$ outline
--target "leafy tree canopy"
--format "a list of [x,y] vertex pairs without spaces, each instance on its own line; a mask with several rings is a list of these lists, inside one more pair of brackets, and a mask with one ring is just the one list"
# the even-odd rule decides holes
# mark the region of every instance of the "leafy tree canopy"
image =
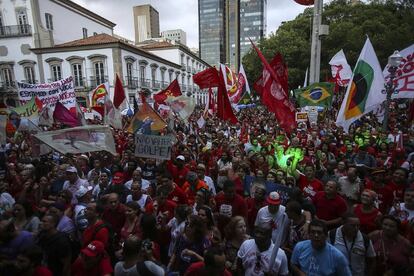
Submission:
[[[329,36],[322,37],[321,60],[321,73],[320,78],[322,82],[330,77],[330,68],[328,62],[336,52],[343,48],[348,61],[353,69],[365,41],[367,34],[373,45],[382,67],[386,66],[388,57],[396,49],[401,50],[414,43],[414,0],[373,0],[368,3],[359,2],[353,3],[349,0],[335,0],[324,6],[322,24],[329,24]],[[313,8],[307,8],[304,12],[291,21],[282,24],[277,31],[259,42],[259,47],[269,62],[278,51],[282,54],[288,67],[289,75],[289,88],[293,89],[303,84],[306,69],[310,63],[311,31],[312,24]],[[253,49],[243,57],[244,68],[251,84],[258,78],[262,71],[262,64]]]

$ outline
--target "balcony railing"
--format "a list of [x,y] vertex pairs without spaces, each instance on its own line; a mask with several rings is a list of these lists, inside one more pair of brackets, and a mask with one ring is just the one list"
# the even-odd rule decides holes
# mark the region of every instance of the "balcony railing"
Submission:
[[139,87],[139,82],[137,77],[127,77],[125,81],[126,85],[128,89],[135,89]]
[[0,38],[13,37],[24,36],[28,36],[32,34],[31,25],[25,24],[21,24],[23,25],[14,25],[4,26],[0,27]]
[[150,88],[150,83],[151,83],[149,79],[142,79],[141,77],[140,81],[141,87],[144,88]]
[[163,90],[164,89],[167,88],[169,84],[169,83],[166,82],[162,82],[161,86]]
[[0,91],[4,91],[16,88],[16,84],[15,81],[1,81],[0,84]]
[[101,78],[91,77],[90,76],[89,83],[89,87],[93,88],[92,89],[99,85],[103,83],[108,82],[109,79],[108,76],[102,76]]
[[152,88],[155,89],[160,89],[161,87],[161,83],[158,81],[153,80],[152,83]]
[[39,83],[38,80],[21,80],[22,83],[33,84],[38,84]]

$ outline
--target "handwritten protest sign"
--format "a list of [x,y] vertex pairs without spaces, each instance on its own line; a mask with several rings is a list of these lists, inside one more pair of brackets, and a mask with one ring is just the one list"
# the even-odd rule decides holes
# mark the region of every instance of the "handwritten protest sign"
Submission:
[[71,75],[70,77],[54,82],[50,83],[36,84],[32,84],[17,82],[19,99],[23,105],[24,104],[32,99],[32,98],[37,96],[44,106],[47,106],[53,110],[56,102],[60,101],[64,106],[72,112],[76,114],[76,97],[74,87],[73,77]]
[[296,112],[296,122],[307,122],[308,120],[308,113],[306,112]]
[[165,160],[169,160],[171,155],[171,148],[173,143],[172,141],[172,137],[168,136],[161,136],[151,135],[137,134],[135,138],[135,155],[141,157],[159,159]]

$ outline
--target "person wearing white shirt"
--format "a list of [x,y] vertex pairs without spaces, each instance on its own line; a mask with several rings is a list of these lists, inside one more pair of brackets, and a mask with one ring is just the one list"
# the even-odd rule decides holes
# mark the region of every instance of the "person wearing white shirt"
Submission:
[[209,189],[213,196],[217,195],[216,194],[216,190],[214,182],[210,176],[205,175],[206,169],[204,164],[198,164],[196,169],[199,179],[201,179],[205,181],[209,188]]
[[277,192],[271,192],[266,200],[268,205],[259,209],[256,218],[255,222],[255,226],[260,226],[271,225],[272,229],[272,241],[278,246],[283,245],[286,240],[290,224],[290,220],[285,212],[285,207],[282,205],[280,205],[281,201],[280,196]]
[[77,169],[75,167],[71,166],[66,169],[66,174],[67,180],[64,182],[62,190],[68,190],[72,193],[73,197],[72,200],[72,204],[77,204],[77,197],[76,199],[75,193],[79,190],[81,186],[88,188],[89,184],[87,180],[79,178]]
[[137,181],[141,184],[142,190],[147,191],[147,190],[150,186],[150,181],[147,180],[142,178],[141,173],[141,168],[138,167],[138,168],[133,171],[132,175],[132,179],[126,182],[124,185],[128,190],[131,190],[131,187],[132,183]]
[[255,226],[254,235],[254,239],[249,239],[243,242],[237,254],[238,269],[241,270],[242,275],[258,276],[267,275],[287,275],[289,274],[287,258],[285,252],[280,248],[275,246],[271,239],[272,233],[272,229],[270,224],[266,225],[260,226]]

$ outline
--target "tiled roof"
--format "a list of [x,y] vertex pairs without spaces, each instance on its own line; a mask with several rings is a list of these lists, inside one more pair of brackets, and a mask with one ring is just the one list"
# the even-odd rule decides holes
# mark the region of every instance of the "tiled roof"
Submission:
[[162,48],[167,48],[171,47],[178,46],[166,41],[160,41],[162,42],[157,42],[146,45],[140,46],[140,48],[145,49]]
[[82,39],[75,40],[60,44],[55,45],[54,47],[66,47],[81,46],[94,45],[107,44],[111,43],[120,42],[121,40],[114,37],[110,35],[104,33],[92,36]]

